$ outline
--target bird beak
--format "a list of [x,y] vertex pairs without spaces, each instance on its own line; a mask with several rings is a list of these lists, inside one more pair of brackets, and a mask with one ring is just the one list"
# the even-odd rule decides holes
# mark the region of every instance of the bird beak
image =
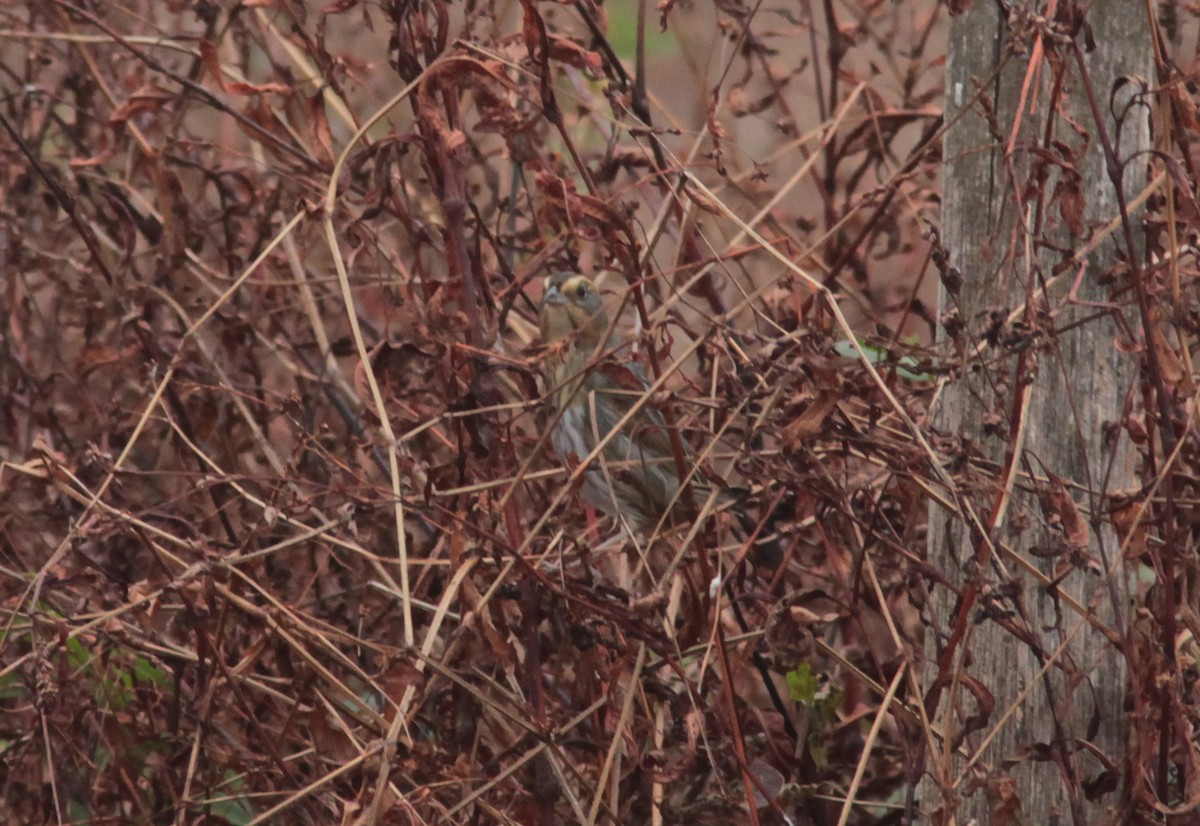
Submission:
[[557,285],[549,285],[544,293],[543,302],[549,305],[565,305],[567,300]]

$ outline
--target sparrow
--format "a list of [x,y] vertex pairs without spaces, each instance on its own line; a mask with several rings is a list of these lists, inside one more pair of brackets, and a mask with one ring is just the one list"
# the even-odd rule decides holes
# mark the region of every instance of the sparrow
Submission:
[[[611,433],[600,454],[585,468],[581,493],[584,501],[608,515],[621,517],[633,530],[643,533],[654,530],[664,519],[669,524],[685,518],[679,468],[669,426],[660,410],[648,401],[639,404],[652,386],[641,364],[620,348],[609,346],[613,331],[601,296],[593,282],[584,275],[566,272],[548,277],[539,313],[540,336],[547,347],[544,375],[554,412],[551,440],[559,460],[568,465],[584,460]],[[687,465],[682,470],[696,504],[705,503],[714,488],[707,477],[694,470],[685,446],[681,440]],[[747,535],[756,524],[735,508],[733,514]],[[726,490],[718,489],[717,503],[726,504],[734,499]]]

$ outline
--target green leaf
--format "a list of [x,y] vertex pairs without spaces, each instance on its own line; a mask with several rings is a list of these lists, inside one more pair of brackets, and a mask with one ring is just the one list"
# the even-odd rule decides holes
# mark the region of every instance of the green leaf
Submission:
[[814,704],[819,686],[817,678],[810,663],[802,663],[795,669],[787,673],[786,677],[789,695],[790,699],[810,705]]
[[[895,362],[897,375],[909,381],[931,381],[933,376],[924,372],[919,372],[920,364],[916,359],[910,356],[902,356]],[[889,366],[893,363],[891,355],[885,348],[871,344],[860,338],[859,342],[869,362],[873,365],[880,366]],[[847,339],[835,343],[834,350],[841,356],[847,359],[855,361],[859,360],[859,354],[853,343]]]
[[91,652],[89,652],[77,638],[72,637],[67,640],[65,645],[67,656],[67,662],[72,670],[77,670],[82,668],[90,662],[92,658]]
[[155,665],[149,660],[143,657],[135,658],[133,674],[138,681],[147,682],[161,686],[167,682],[167,673]]

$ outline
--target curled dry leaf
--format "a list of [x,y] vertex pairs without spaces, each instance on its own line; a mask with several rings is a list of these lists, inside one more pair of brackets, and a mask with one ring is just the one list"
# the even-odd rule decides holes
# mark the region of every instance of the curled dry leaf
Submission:
[[1054,478],[1052,484],[1054,489],[1051,497],[1052,509],[1058,516],[1061,521],[1066,540],[1076,548],[1086,548],[1089,543],[1089,528],[1087,523],[1070,493],[1060,479]]
[[809,404],[804,411],[784,428],[784,440],[787,445],[798,445],[821,432],[825,421],[836,408],[841,397],[840,393],[829,391],[821,391]]

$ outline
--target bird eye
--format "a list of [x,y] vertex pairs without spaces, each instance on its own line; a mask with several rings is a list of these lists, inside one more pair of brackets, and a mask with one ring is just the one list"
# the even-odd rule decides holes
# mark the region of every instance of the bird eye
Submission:
[[588,285],[585,283],[580,283],[577,288],[576,291],[577,296],[582,299],[586,297],[588,292]]

